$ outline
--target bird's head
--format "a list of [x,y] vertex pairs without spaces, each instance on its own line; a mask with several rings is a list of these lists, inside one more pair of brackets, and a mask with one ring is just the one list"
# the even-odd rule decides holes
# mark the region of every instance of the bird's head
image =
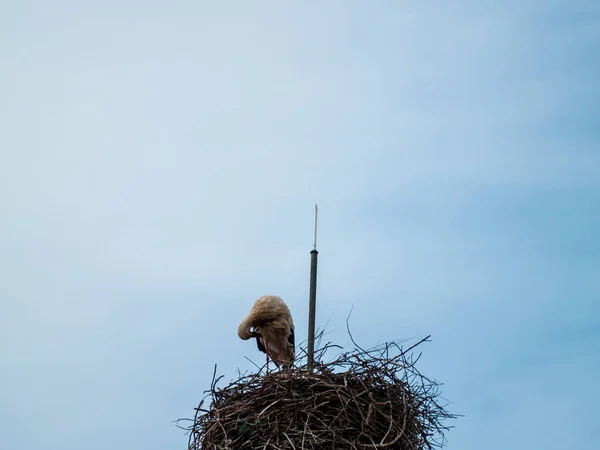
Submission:
[[248,325],[246,321],[244,321],[239,325],[238,330],[238,335],[241,339],[246,340],[250,339],[251,338],[261,337],[261,334],[257,331],[256,327],[252,327]]
[[238,336],[243,340],[247,340],[251,338],[253,333],[253,332],[250,326],[244,321],[239,325],[238,330]]

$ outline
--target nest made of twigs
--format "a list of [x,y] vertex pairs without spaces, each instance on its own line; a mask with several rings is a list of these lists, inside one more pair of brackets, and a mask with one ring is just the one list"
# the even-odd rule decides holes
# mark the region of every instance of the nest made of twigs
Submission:
[[[421,375],[414,366],[420,356],[414,357],[407,353],[428,338],[425,338],[406,350],[394,343],[382,345],[370,350],[359,349],[342,355],[328,363],[319,363],[309,372],[306,367],[295,367],[281,371],[244,375],[224,388],[217,388],[216,366],[211,389],[207,391],[211,401],[208,410],[199,405],[191,425],[185,429],[190,431],[188,450],[303,449],[341,449],[380,448],[410,450],[430,449],[443,446],[446,427],[440,422],[456,416],[449,413],[438,403],[439,384]],[[318,352],[321,356],[328,346]]]

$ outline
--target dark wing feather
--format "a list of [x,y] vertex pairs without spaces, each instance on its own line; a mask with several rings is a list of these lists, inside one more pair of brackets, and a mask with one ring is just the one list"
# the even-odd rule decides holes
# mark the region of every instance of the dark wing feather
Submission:
[[[267,320],[260,318],[256,320],[255,320],[252,325],[255,330],[258,327],[263,327],[271,322],[271,320]],[[262,343],[258,334],[255,336],[258,350],[264,353],[267,353],[266,348]]]
[[264,353],[266,353],[266,349],[264,345],[261,342],[260,338],[258,337],[256,337],[256,339],[258,350]]

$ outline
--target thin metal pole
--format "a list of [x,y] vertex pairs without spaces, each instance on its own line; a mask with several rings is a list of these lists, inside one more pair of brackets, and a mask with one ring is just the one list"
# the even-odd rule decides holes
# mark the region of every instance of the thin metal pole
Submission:
[[315,330],[316,300],[317,263],[317,258],[318,252],[316,249],[317,221],[317,206],[315,203],[314,212],[313,239],[313,248],[310,253],[311,255],[310,282],[309,305],[308,343],[308,370],[311,372],[314,364],[314,352]]

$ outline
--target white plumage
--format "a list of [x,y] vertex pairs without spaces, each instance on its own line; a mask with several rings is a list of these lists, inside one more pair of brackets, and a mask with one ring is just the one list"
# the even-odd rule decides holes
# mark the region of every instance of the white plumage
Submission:
[[245,341],[255,336],[258,349],[266,354],[267,365],[270,356],[278,367],[290,366],[295,356],[295,349],[294,326],[289,308],[280,297],[269,295],[257,299],[248,315],[240,324],[238,328],[238,336]]

